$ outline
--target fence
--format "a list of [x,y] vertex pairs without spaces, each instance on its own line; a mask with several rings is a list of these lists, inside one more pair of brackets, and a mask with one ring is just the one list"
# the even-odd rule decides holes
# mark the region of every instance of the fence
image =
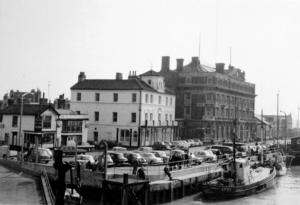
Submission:
[[55,205],[55,195],[53,193],[51,186],[46,170],[44,169],[42,172],[41,177],[42,185],[45,198],[46,202],[47,205]]

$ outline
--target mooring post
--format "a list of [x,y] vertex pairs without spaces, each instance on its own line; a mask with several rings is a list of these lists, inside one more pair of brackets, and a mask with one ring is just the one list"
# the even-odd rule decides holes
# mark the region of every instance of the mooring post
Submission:
[[126,173],[127,174],[123,174],[123,183],[121,191],[121,205],[127,205],[128,203],[128,194],[127,190],[128,180],[128,174]]
[[174,195],[173,185],[173,181],[170,181],[170,201],[173,201]]
[[149,197],[149,184],[148,183],[144,185],[144,203],[142,204],[147,205],[148,205]]
[[184,182],[185,181],[181,180],[181,191],[182,193],[181,194],[183,198],[185,195],[185,191]]

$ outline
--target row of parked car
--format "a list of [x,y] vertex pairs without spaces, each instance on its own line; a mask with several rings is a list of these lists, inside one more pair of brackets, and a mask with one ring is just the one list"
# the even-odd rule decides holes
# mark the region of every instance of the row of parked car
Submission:
[[168,150],[176,148],[187,150],[189,147],[193,147],[202,146],[203,144],[203,142],[199,139],[189,139],[185,140],[180,140],[169,142],[162,142],[158,141],[154,143],[153,148],[153,149],[158,150]]

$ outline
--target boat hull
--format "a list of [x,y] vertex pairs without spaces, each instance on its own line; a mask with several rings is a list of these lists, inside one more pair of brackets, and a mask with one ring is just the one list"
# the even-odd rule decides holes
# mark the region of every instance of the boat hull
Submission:
[[258,193],[263,191],[274,186],[275,182],[276,171],[277,170],[273,169],[269,176],[262,180],[254,183],[252,184],[241,186],[225,186],[213,185],[209,184],[209,183],[202,186],[202,191],[204,195],[205,196],[211,198],[233,198],[238,197],[245,196]]

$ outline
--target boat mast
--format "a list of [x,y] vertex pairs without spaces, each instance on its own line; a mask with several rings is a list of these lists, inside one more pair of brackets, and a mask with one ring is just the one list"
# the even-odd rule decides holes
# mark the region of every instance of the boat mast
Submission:
[[279,148],[279,91],[277,94],[277,118],[276,116],[277,122],[277,148]]
[[233,149],[233,159],[234,175],[233,173],[234,179],[234,183],[236,186],[236,148],[235,150],[236,146],[236,139],[238,130],[238,126],[237,111],[238,110],[237,107],[237,100],[235,97],[235,118],[233,122],[234,128],[234,132],[232,133]]
[[[263,134],[264,130],[263,121],[263,110],[261,110],[261,145],[263,145]],[[263,149],[261,146],[261,164],[263,164]]]

